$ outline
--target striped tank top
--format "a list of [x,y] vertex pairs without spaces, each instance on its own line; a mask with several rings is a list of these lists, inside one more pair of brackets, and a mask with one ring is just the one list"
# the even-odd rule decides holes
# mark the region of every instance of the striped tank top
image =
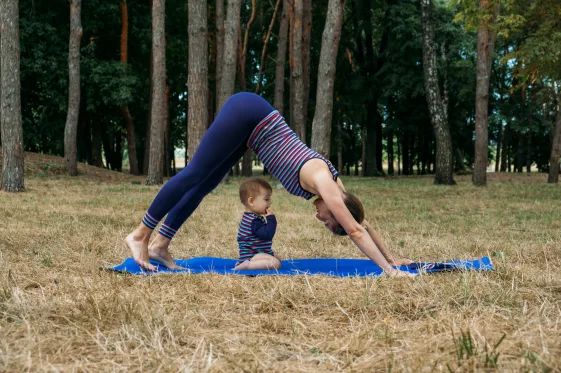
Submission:
[[288,126],[282,116],[275,110],[266,117],[255,127],[250,136],[247,144],[254,152],[271,174],[275,176],[284,187],[290,194],[308,199],[312,198],[315,195],[303,189],[300,184],[299,175],[300,169],[308,160],[317,158],[325,161],[328,166],[330,171],[333,176],[333,180],[337,180],[338,173],[331,162],[316,152],[307,147]]
[[258,253],[263,253],[271,255],[274,255],[272,249],[272,240],[263,240],[252,233],[252,222],[256,219],[261,219],[264,223],[264,218],[254,213],[248,212],[244,212],[238,231],[237,242],[238,240],[239,252],[240,256],[239,260],[244,261],[249,260]]

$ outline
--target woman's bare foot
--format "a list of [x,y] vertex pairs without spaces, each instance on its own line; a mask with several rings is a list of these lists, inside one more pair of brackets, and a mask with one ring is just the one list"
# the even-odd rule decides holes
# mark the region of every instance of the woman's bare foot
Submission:
[[169,269],[173,270],[184,269],[184,268],[176,264],[168,250],[171,240],[170,240],[159,234],[156,238],[150,245],[148,248],[148,255],[150,259],[156,261],[160,263]]
[[152,247],[148,249],[149,257],[150,259],[158,262],[169,269],[173,270],[184,269],[184,268],[176,264],[172,257],[167,249],[157,249]]
[[152,265],[149,261],[148,245],[151,232],[150,229],[141,224],[139,227],[125,238],[125,244],[130,250],[132,254],[134,261],[142,268],[151,271],[155,271],[156,267]]

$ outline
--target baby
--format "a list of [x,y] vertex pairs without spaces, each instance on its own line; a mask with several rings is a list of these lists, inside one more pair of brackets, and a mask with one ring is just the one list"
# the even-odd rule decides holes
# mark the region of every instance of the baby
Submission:
[[240,255],[240,259],[235,268],[237,270],[248,269],[252,270],[261,269],[280,269],[281,263],[272,250],[272,242],[276,229],[277,224],[275,216],[270,210],[272,190],[271,186],[264,180],[257,178],[248,178],[241,183],[239,192],[241,201],[245,207],[245,211],[240,224],[237,237]]

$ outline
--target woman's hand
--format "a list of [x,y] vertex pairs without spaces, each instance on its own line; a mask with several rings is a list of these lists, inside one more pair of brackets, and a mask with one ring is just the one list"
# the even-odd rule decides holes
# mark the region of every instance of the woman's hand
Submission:
[[415,263],[411,260],[406,258],[401,258],[393,259],[393,258],[387,261],[393,266],[409,265],[413,263]]
[[413,273],[397,270],[394,271],[390,273],[389,272],[385,272],[386,274],[392,278],[415,278],[419,275]]

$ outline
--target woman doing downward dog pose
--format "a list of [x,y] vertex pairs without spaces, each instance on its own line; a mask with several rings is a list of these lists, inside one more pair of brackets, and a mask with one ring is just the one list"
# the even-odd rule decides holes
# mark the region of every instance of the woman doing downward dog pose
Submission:
[[[149,260],[154,260],[171,269],[178,268],[167,249],[176,232],[197,207],[205,196],[213,190],[250,147],[272,175],[276,177],[290,194],[308,199],[318,196],[314,202],[317,212],[316,217],[333,233],[348,236],[365,255],[390,275],[412,276],[391,267],[395,265],[410,264],[411,260],[394,258],[383,244],[380,237],[364,219],[363,207],[358,199],[346,191],[333,165],[326,159],[306,146],[287,125],[282,117],[266,100],[255,94],[246,92],[233,95],[226,102],[213,123],[205,134],[192,159],[184,169],[172,178],[161,188],[138,227],[126,237],[125,242],[131,252],[136,263],[148,270],[156,270]],[[149,242],[152,233],[159,221],[168,215],[153,242]]]

